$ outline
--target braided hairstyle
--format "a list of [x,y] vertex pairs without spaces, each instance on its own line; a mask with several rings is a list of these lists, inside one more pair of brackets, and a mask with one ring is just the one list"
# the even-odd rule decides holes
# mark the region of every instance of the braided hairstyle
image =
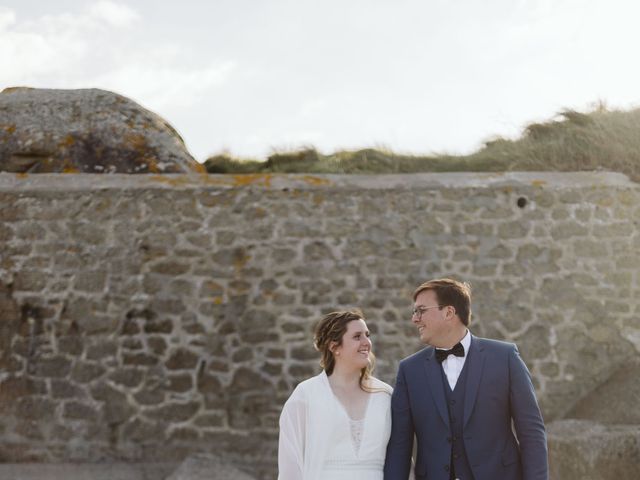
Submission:
[[[352,310],[338,311],[327,314],[317,324],[314,331],[314,346],[321,354],[320,364],[328,376],[332,374],[335,366],[335,357],[330,348],[341,345],[343,337],[347,330],[347,326],[351,321],[364,319],[363,313],[357,309]],[[375,363],[375,358],[372,352],[370,352],[370,360],[367,366],[362,368],[359,380],[360,388],[366,392],[371,390],[365,386],[365,382],[371,377]]]

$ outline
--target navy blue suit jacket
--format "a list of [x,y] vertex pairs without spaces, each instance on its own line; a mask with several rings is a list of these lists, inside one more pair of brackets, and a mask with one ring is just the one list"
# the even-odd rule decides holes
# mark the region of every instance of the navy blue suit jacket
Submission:
[[[475,480],[548,480],[548,470],[546,432],[529,373],[514,344],[472,336],[471,343],[465,365],[467,372],[463,425],[463,441]],[[436,360],[433,347],[428,347],[401,361],[392,398],[392,430],[387,449],[384,480],[407,480],[410,471],[414,434],[417,440],[417,455],[415,461],[416,480],[448,480],[451,451],[449,418],[440,364]]]

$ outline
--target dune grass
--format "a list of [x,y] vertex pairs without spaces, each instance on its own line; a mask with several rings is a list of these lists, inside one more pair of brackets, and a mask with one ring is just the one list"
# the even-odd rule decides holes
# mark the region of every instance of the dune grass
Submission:
[[627,111],[611,110],[600,106],[589,112],[583,113],[572,110],[561,111],[553,120],[527,125],[519,139],[512,140],[497,138],[487,142],[481,149],[469,155],[403,155],[381,149],[365,149],[354,151],[339,151],[324,156],[312,147],[296,151],[272,154],[264,161],[235,158],[228,154],[215,155],[206,160],[205,167],[209,173],[365,173],[370,174],[395,173],[473,171],[575,171],[610,170],[624,173],[636,181],[640,180],[640,109]]

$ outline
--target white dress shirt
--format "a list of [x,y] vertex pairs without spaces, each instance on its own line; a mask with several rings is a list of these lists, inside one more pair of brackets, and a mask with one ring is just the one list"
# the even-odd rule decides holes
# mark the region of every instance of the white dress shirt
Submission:
[[[451,389],[454,390],[456,383],[463,368],[468,354],[471,341],[471,336],[469,331],[467,328],[467,332],[460,342],[464,348],[465,355],[462,358],[454,355],[448,355],[446,359],[441,363]],[[437,349],[440,350],[447,350],[445,349]]]

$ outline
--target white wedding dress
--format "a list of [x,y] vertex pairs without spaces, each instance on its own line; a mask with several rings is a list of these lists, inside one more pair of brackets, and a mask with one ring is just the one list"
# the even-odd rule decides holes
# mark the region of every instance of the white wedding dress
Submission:
[[391,429],[391,414],[390,410],[391,386],[372,378],[372,387],[376,392],[370,393],[364,418],[356,421],[349,418],[345,409],[333,393],[324,372],[299,384],[285,404],[280,419],[280,430],[278,460],[279,480],[383,480],[383,472],[386,449]]

